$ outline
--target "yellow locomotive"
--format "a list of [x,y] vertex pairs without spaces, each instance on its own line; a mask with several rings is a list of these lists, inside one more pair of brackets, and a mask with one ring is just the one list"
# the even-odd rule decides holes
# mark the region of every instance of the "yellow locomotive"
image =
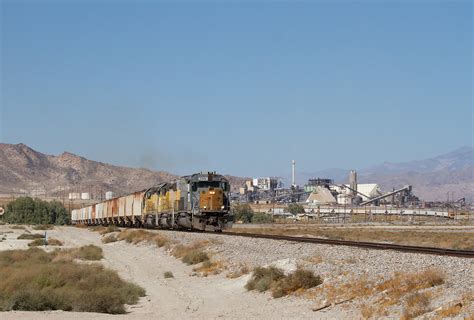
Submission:
[[72,211],[72,222],[76,224],[101,225],[107,225],[112,224],[125,227],[156,227],[174,229],[188,229],[221,231],[231,227],[233,219],[230,210],[230,183],[225,177],[214,172],[207,173],[199,173],[179,178],[170,182],[164,183],[152,188],[125,196],[112,199],[87,207]]

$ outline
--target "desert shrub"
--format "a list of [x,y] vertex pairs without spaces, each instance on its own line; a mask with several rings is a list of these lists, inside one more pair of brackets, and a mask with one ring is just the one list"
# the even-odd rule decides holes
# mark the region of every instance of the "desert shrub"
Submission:
[[61,202],[57,201],[48,202],[38,199],[34,199],[30,197],[21,197],[8,203],[6,207],[5,213],[2,218],[5,222],[15,224],[53,224],[60,225],[69,223],[69,215]]
[[239,205],[235,205],[233,209],[234,219],[234,221],[241,221],[244,223],[250,223],[254,214],[254,212],[252,208],[251,208],[249,204],[241,204]]
[[255,213],[252,218],[252,223],[272,223],[273,221],[273,219],[271,215],[263,213]]
[[124,240],[127,242],[135,244],[143,242],[155,243],[159,248],[169,243],[169,239],[163,235],[143,230],[126,230],[117,235],[117,240]]
[[17,225],[12,225],[14,226],[10,226],[10,229],[25,230],[26,228],[25,226]]
[[86,246],[81,247],[75,252],[74,256],[79,259],[90,260],[101,260],[103,257],[103,252],[102,248],[92,245],[88,245]]
[[209,256],[204,252],[200,250],[196,249],[190,251],[182,257],[182,261],[188,265],[192,265],[200,263],[209,260]]
[[280,269],[273,267],[263,268],[265,267],[257,267],[254,271],[251,278],[244,287],[249,291],[254,290],[261,292],[269,290],[271,287],[272,283],[276,282],[285,277],[284,273]]
[[33,248],[26,250],[13,250],[0,252],[0,273],[2,277],[0,284],[0,311],[19,310],[37,311],[54,310],[111,313],[125,313],[124,304],[135,304],[141,296],[145,296],[145,291],[136,285],[123,281],[115,271],[107,270],[99,265],[80,265],[70,261],[55,261],[57,252],[48,253],[37,248]]
[[107,226],[107,227],[100,230],[99,231],[100,234],[103,235],[108,234],[106,233],[119,232],[122,231],[117,226],[113,225],[112,225]]
[[117,240],[117,236],[114,234],[110,234],[106,235],[106,236],[102,238],[102,242],[105,243],[109,243],[118,241]]
[[29,243],[28,246],[30,247],[41,246],[45,245],[45,240],[43,239],[35,239],[35,240]]
[[283,278],[279,281],[275,283],[275,285],[272,289],[272,295],[275,299],[289,294],[298,290],[302,290],[309,289],[318,285],[322,284],[322,280],[320,276],[316,276],[312,271],[301,269],[299,269],[294,272]]
[[41,225],[36,225],[32,227],[32,229],[37,230],[50,230],[54,229],[54,226],[49,224],[39,224]]
[[289,294],[298,290],[305,290],[322,284],[322,278],[313,274],[310,270],[298,269],[292,273],[285,275],[282,270],[272,267],[262,268],[264,267],[259,267],[254,270],[251,278],[247,283],[245,287],[248,290],[256,290],[260,292],[271,290],[273,298],[278,298]]
[[164,278],[174,278],[174,276],[172,272],[171,271],[167,271],[165,272],[164,273]]
[[23,234],[22,234],[16,239],[21,240],[31,240],[45,238],[45,235],[43,234],[29,234],[25,233]]
[[[41,246],[45,245],[46,241],[45,239],[35,239],[35,240],[29,243],[28,246],[31,247],[37,246]],[[47,245],[52,246],[62,246],[63,244],[60,240],[52,238],[49,238],[47,241]]]

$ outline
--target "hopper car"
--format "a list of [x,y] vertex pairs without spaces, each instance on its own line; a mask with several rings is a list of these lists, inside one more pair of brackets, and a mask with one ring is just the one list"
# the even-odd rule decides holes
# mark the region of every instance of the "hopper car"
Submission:
[[219,232],[232,226],[233,218],[230,209],[230,185],[228,179],[214,172],[200,173],[182,177],[172,181],[160,184],[154,187],[127,195],[115,198],[83,208],[72,210],[71,215],[72,224],[99,225],[114,225],[124,227],[139,227],[196,230],[212,230]]

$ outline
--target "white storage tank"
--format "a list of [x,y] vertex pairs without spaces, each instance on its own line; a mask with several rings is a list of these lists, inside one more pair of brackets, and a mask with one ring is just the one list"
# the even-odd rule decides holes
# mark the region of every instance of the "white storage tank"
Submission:
[[114,198],[114,193],[111,191],[107,191],[105,194],[105,198],[106,200],[110,200],[110,199]]
[[343,205],[347,205],[351,203],[351,197],[349,195],[341,193],[342,194],[337,195],[337,203]]

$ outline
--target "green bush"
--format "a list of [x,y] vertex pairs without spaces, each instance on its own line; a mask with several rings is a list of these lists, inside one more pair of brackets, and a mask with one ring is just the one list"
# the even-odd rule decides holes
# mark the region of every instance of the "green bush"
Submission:
[[249,204],[241,204],[239,205],[235,205],[233,210],[234,214],[234,221],[241,221],[244,223],[250,223],[252,220],[253,215],[254,217],[254,212],[250,206]]
[[168,272],[164,272],[164,278],[174,278],[174,276],[172,272],[170,271],[166,271]]
[[145,295],[145,291],[140,287],[122,280],[115,271],[107,270],[96,264],[89,265],[77,264],[70,260],[56,261],[57,251],[48,253],[38,248],[32,248],[28,250],[13,250],[0,252],[0,273],[2,277],[0,284],[0,311],[19,310],[33,311],[56,310],[83,312],[118,313],[125,313],[125,304],[136,304],[139,298]]
[[22,197],[8,203],[6,207],[5,213],[2,218],[2,221],[13,224],[38,224],[43,225],[54,224],[59,225],[68,224],[70,220],[69,215],[61,202],[55,201],[49,202],[38,199],[34,199],[30,197]]
[[294,203],[292,203],[288,205],[288,211],[293,214],[303,213],[305,212],[304,207],[300,204]]
[[272,223],[273,221],[273,219],[271,215],[263,213],[255,213],[252,218],[252,223]]

